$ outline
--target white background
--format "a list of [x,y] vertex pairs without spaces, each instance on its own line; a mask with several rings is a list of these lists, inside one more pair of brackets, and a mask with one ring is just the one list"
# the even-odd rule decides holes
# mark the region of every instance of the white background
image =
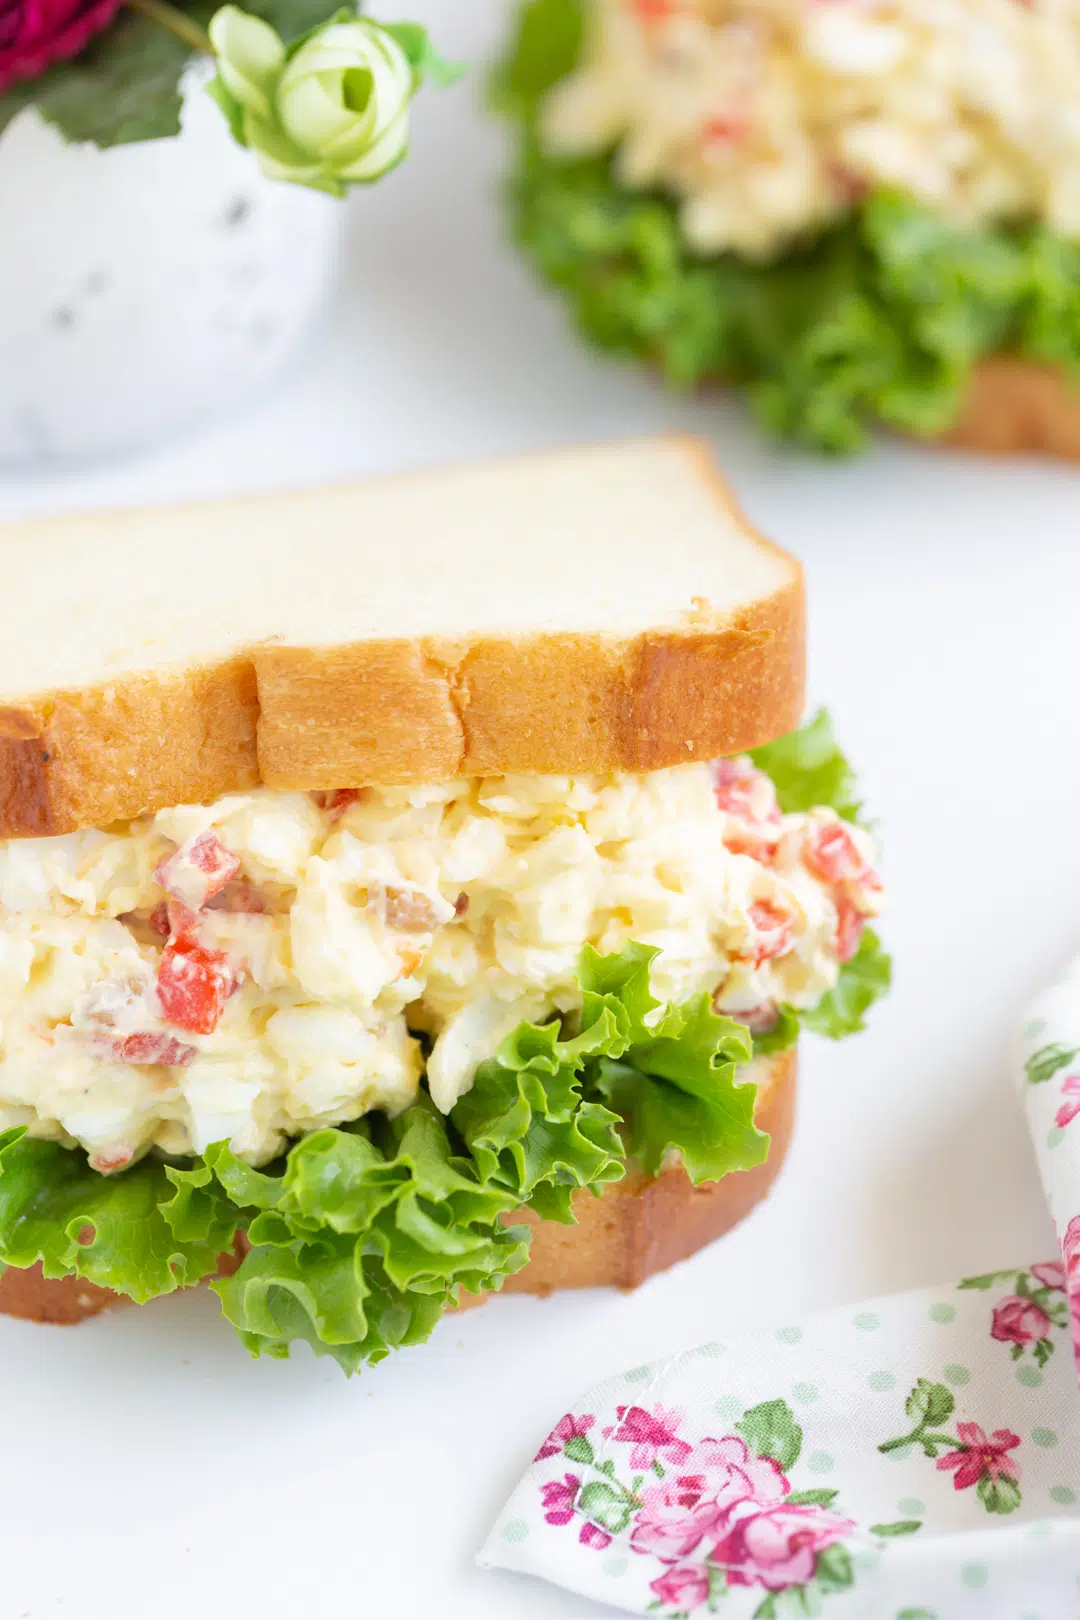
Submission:
[[[604,1613],[554,1589],[476,1570],[472,1559],[489,1523],[551,1421],[598,1377],[675,1347],[841,1303],[1051,1254],[1053,1243],[1020,1113],[1008,1086],[1007,1048],[1026,999],[1078,944],[1080,883],[1077,602],[1080,597],[1080,470],[1018,462],[1003,465],[884,442],[856,464],[829,464],[769,449],[725,399],[674,400],[636,372],[576,348],[555,306],[502,244],[495,198],[502,140],[479,110],[477,78],[418,104],[413,158],[390,181],[353,201],[347,284],[322,336],[264,403],[153,455],[79,475],[0,482],[0,515],[331,480],[542,444],[690,427],[710,438],[755,522],[805,560],[810,588],[813,699],[827,699],[883,828],[892,899],[885,932],[896,956],[896,989],[865,1035],[840,1046],[805,1042],[801,1122],[788,1169],[770,1200],[738,1233],[627,1298],[613,1293],[492,1302],[356,1381],[311,1358],[250,1363],[203,1293],[64,1331],[0,1320],[4,1460],[0,1468],[0,1620],[66,1615],[78,1620],[189,1620],[193,1614],[287,1620],[581,1617]],[[504,12],[499,0],[415,0],[445,51],[479,63],[491,52]]]

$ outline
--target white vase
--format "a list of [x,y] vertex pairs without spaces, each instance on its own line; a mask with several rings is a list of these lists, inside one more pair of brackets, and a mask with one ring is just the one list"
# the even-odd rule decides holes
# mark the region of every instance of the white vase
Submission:
[[17,117],[0,139],[0,464],[25,467],[78,460],[136,447],[215,413],[266,384],[310,327],[331,286],[343,228],[342,207],[326,195],[262,177],[250,153],[233,143],[220,111],[203,92],[204,72],[187,78],[181,134],[176,138],[99,150],[89,145],[68,145],[31,110]]

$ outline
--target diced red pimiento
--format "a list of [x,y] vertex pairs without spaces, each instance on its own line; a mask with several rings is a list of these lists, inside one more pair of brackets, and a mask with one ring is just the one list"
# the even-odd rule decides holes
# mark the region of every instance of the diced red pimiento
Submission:
[[150,914],[150,925],[155,932],[167,938],[193,938],[198,924],[198,916],[197,912],[177,901],[161,902]]
[[207,948],[191,938],[170,938],[163,951],[158,971],[157,990],[162,1017],[170,1025],[196,1033],[211,1034],[217,1026],[228,997],[238,986],[225,953]]
[[100,1173],[107,1174],[128,1167],[134,1155],[134,1149],[126,1144],[118,1144],[90,1156],[88,1161],[92,1169]]
[[748,909],[748,916],[753,928],[753,935],[749,943],[749,948],[739,954],[759,965],[786,952],[790,948],[793,936],[794,920],[787,911],[767,900],[753,902]]
[[676,14],[680,7],[677,0],[629,0],[629,8],[639,21],[646,24],[664,21]]
[[384,915],[387,926],[394,931],[408,933],[430,933],[439,925],[439,915],[429,897],[420,891],[388,886],[385,891],[384,904]]
[[340,815],[354,803],[362,802],[367,796],[368,790],[363,788],[344,788],[340,789],[313,792],[311,796],[320,808],[334,815]]
[[881,885],[848,827],[839,821],[813,824],[809,829],[803,852],[804,863],[815,876],[830,884],[860,884],[873,877]]
[[202,908],[235,877],[240,868],[239,859],[229,852],[211,829],[182,844],[155,869],[154,878],[173,898],[194,910]]
[[842,964],[851,960],[858,951],[866,921],[866,915],[844,896],[839,896],[836,902],[837,928],[836,948],[838,960]]
[[779,845],[779,834],[768,829],[756,830],[749,825],[737,825],[728,829],[723,836],[724,847],[732,853],[746,855],[764,864],[769,864],[776,855]]
[[96,1229],[91,1223],[86,1223],[79,1228],[76,1236],[76,1240],[79,1245],[85,1247],[89,1246],[95,1242],[97,1234]]
[[188,1066],[197,1054],[197,1049],[163,1032],[140,1032],[122,1036],[113,1037],[108,1043],[111,1057],[116,1061],[134,1064],[162,1064],[168,1066]]
[[771,779],[744,759],[721,759],[712,763],[712,774],[717,807],[729,817],[723,835],[723,843],[731,853],[747,855],[756,860],[768,863],[775,853],[782,833],[782,819]]

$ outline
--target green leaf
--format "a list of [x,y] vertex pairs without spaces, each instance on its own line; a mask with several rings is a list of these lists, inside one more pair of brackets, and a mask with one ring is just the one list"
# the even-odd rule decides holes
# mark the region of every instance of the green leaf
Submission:
[[1015,1269],[1005,1271],[988,1273],[962,1280],[956,1286],[960,1290],[988,1291],[997,1286],[1004,1284],[1015,1285],[1019,1272]]
[[492,74],[490,90],[493,103],[498,107],[518,113],[533,110],[549,89],[573,67],[580,53],[584,32],[584,20],[580,0],[528,0],[517,11],[513,41],[505,57]]
[[801,1016],[795,1009],[783,1004],[779,1009],[779,1018],[774,1028],[765,1033],[753,1035],[753,1053],[755,1057],[772,1055],[788,1049],[797,1043],[801,1028]]
[[890,1538],[907,1536],[916,1533],[922,1526],[922,1520],[910,1519],[885,1523],[874,1524],[870,1526],[871,1534],[882,1537]]
[[467,70],[465,64],[448,62],[435,50],[425,27],[412,22],[381,24],[386,33],[392,36],[401,47],[414,71],[417,81],[427,81],[437,88],[447,88],[459,80]]
[[905,1411],[915,1427],[938,1428],[949,1419],[955,1408],[955,1398],[945,1385],[920,1378],[905,1403]]
[[594,1449],[586,1436],[577,1435],[572,1437],[564,1446],[563,1450],[565,1455],[573,1461],[584,1465],[591,1464],[594,1459]]
[[1026,1061],[1025,1070],[1028,1082],[1032,1084],[1042,1084],[1052,1078],[1058,1071],[1072,1063],[1077,1056],[1080,1048],[1070,1047],[1062,1043],[1053,1043],[1039,1049]]
[[501,1046],[495,1058],[479,1067],[472,1086],[456,1104],[451,1115],[485,1181],[507,1189],[516,1205],[532,1207],[543,1217],[571,1221],[571,1196],[575,1187],[598,1187],[623,1177],[625,1151],[617,1129],[618,1116],[599,1102],[582,1097],[582,1072],[591,1054],[622,1047],[607,1008],[599,1007],[591,1024],[576,1040],[562,1041],[558,1024],[520,1026]]
[[853,1567],[850,1551],[841,1543],[837,1542],[818,1553],[815,1562],[814,1578],[824,1593],[833,1593],[847,1589],[853,1584]]
[[790,1505],[816,1505],[828,1507],[832,1505],[839,1493],[836,1489],[820,1488],[815,1488],[803,1491],[792,1492],[785,1498],[785,1502]]
[[990,1472],[984,1472],[978,1482],[976,1489],[979,1498],[988,1512],[999,1515],[1007,1515],[1019,1508],[1022,1500],[1020,1487],[1016,1482],[1003,1476],[994,1477]]
[[801,1452],[803,1433],[788,1404],[779,1398],[758,1405],[746,1411],[736,1426],[754,1455],[772,1458],[786,1471],[794,1465]]
[[0,1259],[23,1269],[40,1261],[46,1278],[75,1275],[141,1302],[192,1284],[216,1271],[220,1254],[232,1246],[242,1213],[219,1196],[205,1167],[182,1173],[150,1158],[121,1174],[106,1176],[90,1169],[85,1154],[27,1136],[21,1127],[0,1134]]
[[832,1039],[838,1039],[861,1031],[865,1026],[865,1015],[874,1002],[886,993],[891,986],[892,972],[891,961],[873,930],[866,928],[855,956],[841,967],[838,982],[814,1007],[801,1014],[803,1027]]
[[805,812],[820,806],[832,807],[844,819],[858,821],[863,808],[853,771],[835,739],[830,715],[821,708],[804,727],[750,752],[754,764],[769,775],[774,784],[781,809],[786,813]]
[[577,1500],[576,1506],[583,1516],[599,1525],[613,1535],[621,1532],[629,1521],[631,1510],[623,1494],[604,1481],[592,1481],[584,1486]]

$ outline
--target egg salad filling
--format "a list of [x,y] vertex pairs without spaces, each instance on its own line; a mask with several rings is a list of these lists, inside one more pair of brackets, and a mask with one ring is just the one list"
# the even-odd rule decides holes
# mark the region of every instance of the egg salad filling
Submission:
[[826,806],[784,816],[771,778],[744,758],[634,775],[494,778],[316,794],[257,791],[164,811],[112,829],[7,843],[0,851],[0,1129],[16,1125],[88,1150],[93,1168],[113,1173],[152,1147],[172,1156],[200,1152],[222,1139],[251,1165],[274,1159],[287,1139],[379,1109],[395,1115],[416,1098],[425,1066],[431,1097],[445,1114],[468,1089],[478,1067],[518,1025],[581,1011],[578,962],[585,944],[606,955],[634,941],[654,948],[653,989],[665,1001],[708,993],[715,1007],[762,1033],[778,1020],[780,1006],[808,1009],[833,989],[882,899],[870,836]]
[[749,756],[637,775],[496,778],[307,794],[256,790],[102,829],[0,847],[0,1268],[42,1266],[46,1278],[80,1277],[142,1302],[209,1277],[243,1343],[255,1354],[284,1356],[299,1339],[351,1372],[427,1335],[460,1293],[493,1290],[528,1261],[531,1229],[515,1213],[572,1222],[575,1198],[621,1179],[631,1158],[649,1176],[679,1165],[696,1185],[762,1164],[768,1154],[750,1058],[789,1046],[803,1027],[835,1037],[854,1032],[889,981],[889,964],[870,926],[883,894],[849,770],[825,715]]
[[507,54],[495,72],[495,101],[518,135],[507,199],[515,241],[566,300],[583,335],[606,350],[640,357],[681,387],[711,380],[744,387],[767,428],[825,451],[851,452],[878,421],[915,435],[940,435],[958,419],[978,360],[1003,353],[1075,373],[1080,355],[1080,0],[519,0]]

